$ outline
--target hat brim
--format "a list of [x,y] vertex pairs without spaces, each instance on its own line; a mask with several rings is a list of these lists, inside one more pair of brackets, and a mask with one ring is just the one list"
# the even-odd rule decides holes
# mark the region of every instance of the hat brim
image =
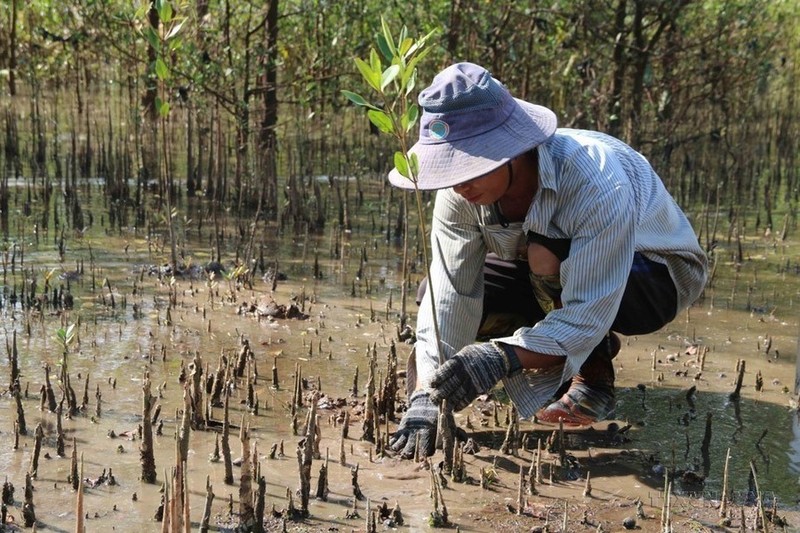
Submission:
[[[533,148],[541,144],[555,133],[557,122],[555,114],[548,108],[516,99],[518,106],[500,126],[476,136],[449,142],[425,143],[417,142],[409,151],[417,155],[419,164],[416,187],[421,190],[434,190],[448,188],[484,175]],[[390,171],[388,178],[392,185],[404,189],[415,189],[414,181],[403,176],[395,168]]]

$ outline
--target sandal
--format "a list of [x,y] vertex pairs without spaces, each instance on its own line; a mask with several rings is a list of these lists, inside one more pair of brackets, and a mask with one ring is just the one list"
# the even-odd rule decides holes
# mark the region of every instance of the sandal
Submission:
[[573,425],[584,426],[613,417],[615,413],[615,396],[613,387],[598,385],[590,385],[583,382],[574,383],[565,394],[558,400],[537,412],[536,421],[540,422],[557,424],[562,421],[567,425]]

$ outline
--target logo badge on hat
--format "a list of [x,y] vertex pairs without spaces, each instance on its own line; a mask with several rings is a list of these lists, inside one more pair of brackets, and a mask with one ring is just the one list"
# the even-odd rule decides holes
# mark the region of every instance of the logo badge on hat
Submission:
[[449,133],[450,129],[449,125],[441,119],[436,119],[430,122],[429,127],[430,136],[435,139],[442,140],[446,138]]

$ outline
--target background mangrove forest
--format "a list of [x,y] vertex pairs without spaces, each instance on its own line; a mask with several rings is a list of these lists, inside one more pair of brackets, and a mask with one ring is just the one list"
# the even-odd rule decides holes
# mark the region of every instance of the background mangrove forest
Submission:
[[[390,207],[393,194],[382,184],[392,153],[359,111],[339,91],[362,87],[352,58],[363,56],[375,38],[383,16],[393,28],[407,27],[412,36],[437,30],[433,51],[419,67],[418,88],[424,87],[441,67],[465,59],[485,65],[518,96],[553,108],[563,127],[600,129],[623,139],[649,157],[680,205],[701,215],[695,221],[702,243],[712,248],[719,217],[726,217],[731,227],[745,226],[748,215],[757,228],[785,232],[795,225],[798,196],[798,51],[800,47],[800,7],[793,0],[624,0],[517,2],[450,1],[378,2],[368,0],[239,2],[220,1],[8,0],[0,5],[0,72],[3,133],[0,170],[0,209],[4,239],[11,239],[8,212],[17,208],[38,219],[39,232],[61,227],[79,231],[91,224],[75,191],[88,183],[100,183],[111,227],[144,226],[171,238],[173,262],[180,251],[180,221],[190,204],[201,205],[211,224],[238,228],[229,240],[215,244],[246,256],[254,234],[273,222],[281,229],[320,232],[330,223],[346,230],[367,186],[377,187],[380,201]],[[357,184],[338,183],[336,176],[356,177]],[[382,217],[403,216],[386,208]]]

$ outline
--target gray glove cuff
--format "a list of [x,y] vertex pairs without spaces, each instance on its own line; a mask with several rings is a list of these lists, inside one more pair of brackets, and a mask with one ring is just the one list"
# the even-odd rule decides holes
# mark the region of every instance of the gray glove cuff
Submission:
[[523,369],[522,365],[517,355],[513,346],[506,344],[492,341],[492,343],[495,347],[505,358],[507,362],[507,377],[513,377],[520,373]]

